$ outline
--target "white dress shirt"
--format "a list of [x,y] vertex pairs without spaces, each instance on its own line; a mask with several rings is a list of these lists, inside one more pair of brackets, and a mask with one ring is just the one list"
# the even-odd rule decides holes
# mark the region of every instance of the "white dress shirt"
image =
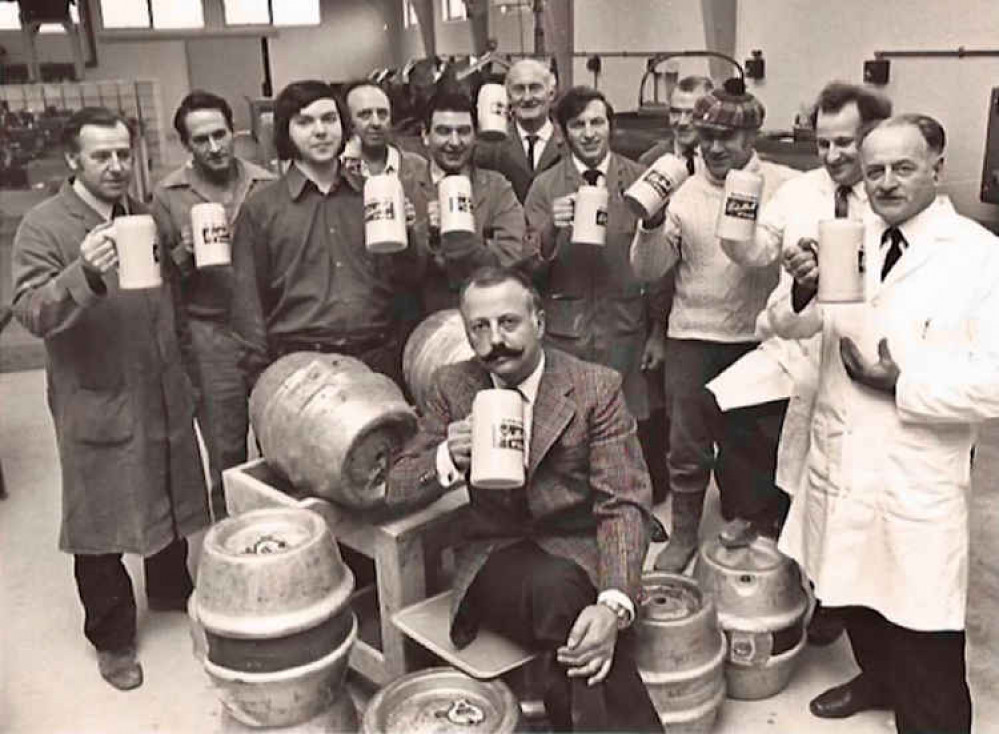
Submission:
[[526,131],[517,123],[515,123],[515,128],[520,140],[526,156],[529,154],[529,144],[528,137],[533,134],[538,139],[535,144],[533,153],[534,159],[530,161],[532,168],[536,169],[545,148],[554,133],[554,126],[550,119],[546,119],[544,124],[536,133],[530,133]]
[[[611,154],[609,151],[600,164],[593,168],[602,174],[597,184],[606,187],[606,181],[608,173]],[[577,170],[581,175],[586,171],[591,169],[591,167],[582,162],[574,153],[571,158]]]

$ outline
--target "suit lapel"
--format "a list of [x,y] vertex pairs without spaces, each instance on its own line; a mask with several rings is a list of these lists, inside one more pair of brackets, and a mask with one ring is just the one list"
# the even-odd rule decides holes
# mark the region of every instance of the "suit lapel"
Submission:
[[528,471],[528,480],[532,477],[537,468],[569,423],[575,413],[575,405],[566,397],[572,392],[572,383],[566,378],[564,369],[560,369],[558,355],[550,350],[545,350],[546,361],[533,410],[533,420]]
[[[538,161],[536,173],[546,170],[562,158],[562,153],[563,141],[557,127],[546,144]],[[524,158],[526,162],[526,153]]]

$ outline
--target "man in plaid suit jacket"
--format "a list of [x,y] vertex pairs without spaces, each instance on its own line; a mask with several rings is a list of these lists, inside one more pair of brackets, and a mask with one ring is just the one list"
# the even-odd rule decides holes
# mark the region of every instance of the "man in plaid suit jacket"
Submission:
[[461,292],[460,305],[467,333],[477,358],[441,368],[435,376],[419,431],[398,456],[387,481],[387,502],[395,507],[428,500],[461,483],[469,468],[471,455],[471,405],[478,390],[501,387],[520,391],[525,408],[526,485],[510,491],[469,488],[471,507],[464,529],[465,543],[458,548],[451,636],[459,648],[473,640],[480,625],[489,627],[526,646],[553,651],[560,665],[552,665],[544,702],[555,729],[663,731],[634,663],[631,624],[635,614],[651,517],[651,486],[632,418],[624,402],[620,376],[614,371],[541,346],[545,323],[538,293],[522,274],[499,267],[486,267],[473,274]]

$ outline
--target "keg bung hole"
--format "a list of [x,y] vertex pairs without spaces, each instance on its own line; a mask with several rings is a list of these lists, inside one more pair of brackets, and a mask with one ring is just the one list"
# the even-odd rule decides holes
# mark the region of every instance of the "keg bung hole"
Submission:
[[753,579],[752,575],[746,574],[742,574],[739,578],[739,582],[746,584],[752,583]]
[[284,551],[290,546],[284,539],[270,534],[266,534],[258,538],[251,544],[244,548],[243,553],[250,555],[264,555]]

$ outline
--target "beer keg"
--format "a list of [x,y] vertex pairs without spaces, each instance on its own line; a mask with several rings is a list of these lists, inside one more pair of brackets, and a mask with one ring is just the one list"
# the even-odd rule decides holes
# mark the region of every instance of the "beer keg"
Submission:
[[439,367],[472,358],[475,354],[468,342],[461,316],[457,309],[446,309],[432,314],[422,321],[412,333],[406,343],[403,355],[403,374],[410,392],[419,410],[424,410],[434,374]]
[[697,582],[683,575],[654,571],[643,574],[641,600],[634,626],[636,637],[636,664],[667,734],[707,734],[712,728],[725,697],[724,663],[726,652],[725,638],[718,625],[714,601],[702,592]]

